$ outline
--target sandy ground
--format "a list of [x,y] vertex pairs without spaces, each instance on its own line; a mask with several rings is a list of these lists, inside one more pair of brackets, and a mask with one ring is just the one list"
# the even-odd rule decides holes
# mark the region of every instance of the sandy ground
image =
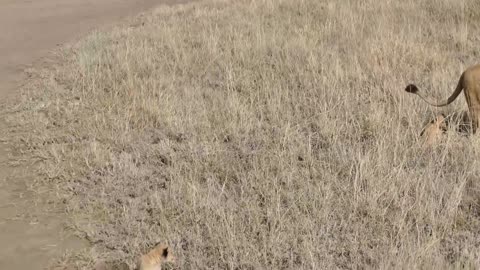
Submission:
[[[0,0],[0,102],[10,102],[15,98],[24,76],[22,72],[26,67],[36,62],[57,46],[80,37],[96,27],[107,24],[162,3],[170,4],[188,2],[184,0],[29,0]],[[13,168],[3,164],[9,153],[9,146],[0,143],[0,170],[0,269],[41,269],[47,265],[51,259],[61,254],[68,249],[77,249],[86,245],[82,241],[64,232],[63,227],[64,218],[48,203],[33,204],[31,199],[32,195],[25,191],[30,178],[28,168]],[[0,130],[5,126],[0,118]]]

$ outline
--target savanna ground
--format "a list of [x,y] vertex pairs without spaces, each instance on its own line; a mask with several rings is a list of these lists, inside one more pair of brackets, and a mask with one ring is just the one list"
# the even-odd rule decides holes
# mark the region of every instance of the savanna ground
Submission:
[[[480,3],[474,0],[372,1],[293,1],[217,1],[207,0],[200,3],[156,9],[108,32],[97,32],[80,42],[59,52],[59,64],[44,70],[33,70],[21,102],[13,109],[9,119],[17,131],[28,131],[11,138],[28,157],[38,160],[43,179],[34,184],[55,186],[56,198],[65,205],[72,229],[91,242],[92,248],[60,259],[57,268],[70,263],[80,269],[91,269],[96,261],[125,261],[132,266],[137,256],[159,240],[169,243],[176,255],[178,269],[290,269],[387,268],[422,269],[480,267],[480,139],[462,136],[452,131],[436,147],[424,148],[418,135],[424,123],[439,112],[403,90],[407,83],[414,82],[437,97],[446,97],[452,92],[462,71],[479,60]],[[450,112],[466,108],[462,95],[458,101],[442,111]]]

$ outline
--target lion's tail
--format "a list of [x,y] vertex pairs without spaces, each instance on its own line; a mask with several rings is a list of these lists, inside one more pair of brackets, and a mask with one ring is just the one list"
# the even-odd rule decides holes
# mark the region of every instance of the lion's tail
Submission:
[[458,96],[462,91],[464,87],[463,86],[463,81],[464,73],[462,73],[456,88],[455,90],[449,98],[445,101],[440,103],[436,103],[431,101],[422,95],[421,93],[416,86],[412,84],[408,85],[405,89],[406,92],[415,94],[417,95],[423,100],[430,105],[437,107],[441,107],[446,106],[453,102]]

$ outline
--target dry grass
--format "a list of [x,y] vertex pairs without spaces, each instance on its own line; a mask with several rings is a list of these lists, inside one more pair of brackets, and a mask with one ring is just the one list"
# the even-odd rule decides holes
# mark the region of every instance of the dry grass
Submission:
[[[34,156],[41,159],[46,182],[57,186],[75,229],[89,238],[95,248],[80,256],[86,261],[98,259],[125,260],[132,265],[136,256],[158,240],[169,242],[176,254],[180,269],[291,269],[382,268],[423,269],[480,267],[480,140],[474,137],[463,137],[451,132],[438,147],[423,149],[418,136],[424,122],[437,112],[403,90],[407,83],[414,82],[435,96],[444,97],[452,92],[463,69],[479,60],[480,8],[477,0],[332,1],[252,1],[210,1],[184,6],[161,8],[133,19],[135,26],[120,26],[109,32],[95,33],[62,53],[63,63],[54,70],[45,71],[25,96],[13,119],[33,132],[18,142]],[[462,95],[448,111],[466,108]]]

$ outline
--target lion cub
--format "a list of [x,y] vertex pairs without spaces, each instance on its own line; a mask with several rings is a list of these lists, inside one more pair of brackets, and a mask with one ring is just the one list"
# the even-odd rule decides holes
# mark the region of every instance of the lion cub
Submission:
[[163,244],[157,244],[155,248],[140,257],[139,262],[139,270],[162,270],[162,264],[169,262],[174,263],[175,259],[168,246]]
[[424,127],[419,136],[425,137],[424,142],[427,145],[431,145],[437,142],[437,140],[441,138],[447,130],[447,129],[451,129],[460,135],[466,135],[470,134],[471,130],[471,126],[469,124],[471,120],[469,116],[468,111],[458,111],[446,115],[442,113],[438,115]]
[[447,125],[445,115],[441,114],[436,116],[436,118],[429,123],[420,134],[420,136],[425,136],[425,144],[429,146],[435,143],[443,134],[447,129]]

